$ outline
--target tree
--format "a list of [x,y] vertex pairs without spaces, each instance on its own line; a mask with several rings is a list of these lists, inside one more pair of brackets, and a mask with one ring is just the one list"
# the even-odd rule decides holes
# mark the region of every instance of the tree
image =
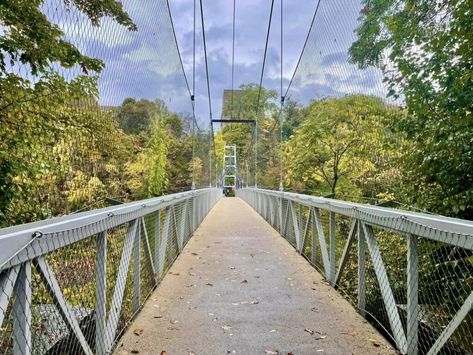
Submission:
[[361,24],[357,31],[358,38],[350,48],[351,60],[361,67],[374,66],[383,70],[386,80],[390,87],[390,95],[404,98],[410,114],[395,122],[399,131],[407,133],[414,145],[405,158],[407,173],[406,192],[412,201],[424,208],[440,213],[471,219],[473,215],[473,117],[472,113],[473,91],[473,47],[470,42],[473,25],[471,18],[471,1],[465,0],[401,0],[365,0],[360,18]]
[[148,190],[148,196],[152,197],[161,195],[165,189],[168,183],[166,170],[167,166],[168,143],[168,139],[162,123],[156,118],[153,123],[151,136],[147,153],[147,161],[149,168]]
[[0,88],[9,94],[5,96],[0,96],[0,122],[0,163],[2,170],[0,181],[0,224],[5,225],[28,222],[77,209],[94,200],[109,196],[116,196],[121,190],[120,177],[122,173],[121,167],[130,153],[131,146],[129,140],[117,127],[110,112],[99,107],[94,98],[96,91],[95,79],[82,76],[68,82],[58,75],[50,74],[33,85],[28,81],[15,76],[9,76],[0,82]]
[[154,116],[159,112],[161,102],[157,100],[155,102],[144,99],[138,101],[132,98],[126,98],[123,102],[121,107],[118,108],[116,118],[120,127],[128,134],[139,135],[140,133],[144,133],[144,139],[148,135],[151,130]]
[[[77,47],[64,39],[64,34],[58,26],[50,22],[46,16],[41,11],[42,0],[10,0],[0,3],[0,21],[4,32],[0,38],[0,73],[4,74],[7,70],[6,60],[29,65],[33,75],[50,70],[53,63],[59,62],[64,67],[69,68],[78,64],[86,74],[91,70],[99,73],[103,67],[103,61],[83,55]],[[93,26],[99,26],[102,17],[111,17],[120,24],[127,27],[131,31],[135,31],[137,28],[123,8],[120,2],[112,0],[107,1],[97,0],[64,0],[65,5],[69,7],[73,5],[90,19]]]
[[387,124],[391,114],[398,114],[397,109],[387,107],[379,98],[364,96],[350,96],[339,99],[335,98],[312,102],[303,112],[304,120],[286,145],[287,157],[287,178],[290,185],[309,193],[330,194],[334,197],[339,194],[375,196],[391,187],[385,185],[393,182],[398,174],[393,173],[396,169],[393,163],[396,152],[395,142],[400,144],[399,140],[391,141]]

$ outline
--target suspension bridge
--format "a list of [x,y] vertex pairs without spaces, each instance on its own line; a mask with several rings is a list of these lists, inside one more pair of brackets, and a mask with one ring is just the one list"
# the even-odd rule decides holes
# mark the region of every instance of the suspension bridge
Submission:
[[[404,173],[389,165],[412,147],[390,127],[382,126],[387,118],[404,115],[402,97],[389,98],[381,71],[353,66],[348,57],[361,16],[371,10],[365,1],[315,1],[296,11],[281,0],[266,1],[238,16],[237,0],[222,7],[199,0],[182,3],[165,0],[100,4],[94,0],[76,1],[13,2],[0,6],[1,39],[0,94],[0,168],[0,269],[0,352],[6,354],[270,354],[473,354],[473,221],[430,213],[381,195]],[[264,19],[258,64],[238,63],[239,37],[242,57],[254,55],[254,43],[244,46],[255,33]],[[224,30],[213,23],[204,9],[220,20],[231,18]],[[216,103],[220,90],[224,92],[221,108]],[[225,47],[211,48],[225,36]]]

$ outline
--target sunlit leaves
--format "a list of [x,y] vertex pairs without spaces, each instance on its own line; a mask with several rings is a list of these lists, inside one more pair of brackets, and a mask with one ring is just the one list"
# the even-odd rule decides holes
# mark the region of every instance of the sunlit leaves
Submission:
[[431,211],[473,219],[473,150],[473,121],[471,104],[473,100],[473,69],[471,65],[473,57],[473,48],[471,44],[473,29],[471,1],[465,0],[446,1],[428,0],[405,0],[401,1],[385,0],[364,1],[365,6],[361,14],[361,24],[357,31],[358,38],[350,49],[351,60],[362,67],[375,66],[383,69],[392,97],[403,97],[411,115],[397,122],[400,130],[407,133],[414,145],[405,159],[407,169],[405,194],[409,201]]
[[[0,2],[0,22],[2,26],[3,33],[0,37],[0,73],[6,72],[9,64],[19,63],[30,66],[32,74],[43,73],[51,69],[53,63],[58,63],[67,68],[78,65],[86,75],[90,71],[100,72],[104,65],[101,60],[84,55],[76,46],[64,39],[64,34],[58,26],[50,22],[46,15],[41,12],[42,0],[10,0]],[[119,2],[115,1],[87,0],[65,0],[66,4],[70,6],[74,5],[88,16],[93,25],[99,25],[101,17],[110,17],[130,30],[136,30],[136,27]]]
[[[392,188],[391,184],[397,180],[395,161],[396,151],[399,147],[394,146],[403,144],[402,139],[393,140],[390,136],[388,120],[391,116],[401,114],[398,109],[388,107],[380,99],[366,96],[352,96],[339,99],[329,99],[318,101],[314,101],[306,108],[302,112],[304,119],[300,126],[286,144],[286,159],[288,168],[286,177],[287,183],[296,188],[319,194],[338,194],[355,196],[362,195],[373,197]],[[390,172],[393,176],[389,177]]]

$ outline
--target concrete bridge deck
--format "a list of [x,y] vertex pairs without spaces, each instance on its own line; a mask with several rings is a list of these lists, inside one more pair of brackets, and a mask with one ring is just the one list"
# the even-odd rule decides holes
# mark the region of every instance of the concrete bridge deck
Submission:
[[263,219],[244,202],[237,198],[222,198],[198,229],[163,281],[148,300],[140,314],[116,347],[115,354],[159,354],[164,350],[168,355],[181,354],[295,354],[393,354],[397,353],[377,331],[361,317],[345,299],[327,284],[316,270],[304,259]]

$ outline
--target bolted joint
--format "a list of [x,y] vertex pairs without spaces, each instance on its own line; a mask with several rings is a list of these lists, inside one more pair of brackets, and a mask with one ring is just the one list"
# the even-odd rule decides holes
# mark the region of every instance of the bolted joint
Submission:
[[281,103],[284,103],[285,101],[285,96],[281,96]]
[[43,233],[40,231],[35,231],[32,235],[32,239],[38,239],[43,237]]
[[193,95],[191,95],[190,99],[191,97],[191,101],[195,101],[195,96]]

